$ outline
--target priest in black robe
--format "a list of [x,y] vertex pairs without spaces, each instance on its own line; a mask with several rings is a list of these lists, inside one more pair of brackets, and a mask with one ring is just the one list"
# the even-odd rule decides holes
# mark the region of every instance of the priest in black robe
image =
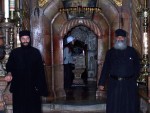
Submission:
[[45,77],[43,61],[42,57],[38,49],[35,48],[31,46],[31,42],[30,31],[25,30],[19,32],[20,37],[21,47],[16,48],[11,51],[8,61],[6,65],[7,74],[5,78],[6,81],[10,82],[11,86],[10,87],[10,92],[12,93],[13,109],[13,113],[40,113],[42,112],[41,107],[41,97],[43,96],[47,96],[48,93],[47,88]]
[[101,74],[99,82],[99,90],[104,90],[106,81],[107,81],[108,85],[107,86],[107,98],[106,113],[138,113],[139,107],[139,101],[138,92],[137,81],[136,81],[139,75],[140,69],[140,60],[137,52],[133,47],[127,46],[127,44],[126,31],[122,29],[119,29],[115,31],[115,40],[114,47],[107,51]]

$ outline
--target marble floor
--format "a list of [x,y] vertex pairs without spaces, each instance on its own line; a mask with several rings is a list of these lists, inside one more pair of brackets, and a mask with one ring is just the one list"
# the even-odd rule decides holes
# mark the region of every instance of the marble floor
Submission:
[[96,83],[95,81],[90,81],[84,86],[72,86],[72,88],[71,89],[66,91],[66,98],[63,98],[57,99],[53,102],[56,103],[68,104],[77,105],[86,105],[84,104],[88,105],[97,104],[105,103],[105,98],[99,99],[96,97],[96,92],[97,88]]
[[[66,91],[66,98],[61,98],[57,99],[50,104],[46,105],[48,106],[44,108],[49,108],[51,109],[50,112],[47,110],[48,111],[43,113],[105,113],[106,105],[105,107],[106,99],[107,98],[97,98],[96,95],[97,86],[96,88],[96,82],[92,82],[90,81],[84,86],[73,86],[70,90]],[[45,109],[44,111],[46,111]]]

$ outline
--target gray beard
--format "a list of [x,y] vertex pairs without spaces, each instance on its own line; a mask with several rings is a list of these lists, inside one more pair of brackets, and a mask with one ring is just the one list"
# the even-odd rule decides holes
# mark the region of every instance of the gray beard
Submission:
[[127,48],[126,40],[122,41],[115,41],[114,48],[116,49],[123,50]]

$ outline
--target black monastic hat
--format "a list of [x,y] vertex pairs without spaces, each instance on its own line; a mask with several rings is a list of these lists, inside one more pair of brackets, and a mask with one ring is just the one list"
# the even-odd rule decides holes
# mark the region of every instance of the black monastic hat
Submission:
[[30,38],[30,31],[26,30],[21,31],[19,33],[19,37],[25,36],[29,36]]
[[125,30],[121,29],[117,29],[115,32],[115,36],[118,37],[116,36],[121,36],[126,37],[126,33],[127,34]]

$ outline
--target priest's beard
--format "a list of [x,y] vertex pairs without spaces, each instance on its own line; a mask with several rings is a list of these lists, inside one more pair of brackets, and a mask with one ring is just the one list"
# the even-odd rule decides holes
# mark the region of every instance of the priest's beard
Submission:
[[123,50],[127,48],[127,44],[126,39],[124,40],[115,40],[114,48],[116,49]]
[[[25,49],[31,47],[31,42],[26,42],[22,43],[21,41],[21,47]],[[25,46],[25,43],[29,43],[27,44]]]

